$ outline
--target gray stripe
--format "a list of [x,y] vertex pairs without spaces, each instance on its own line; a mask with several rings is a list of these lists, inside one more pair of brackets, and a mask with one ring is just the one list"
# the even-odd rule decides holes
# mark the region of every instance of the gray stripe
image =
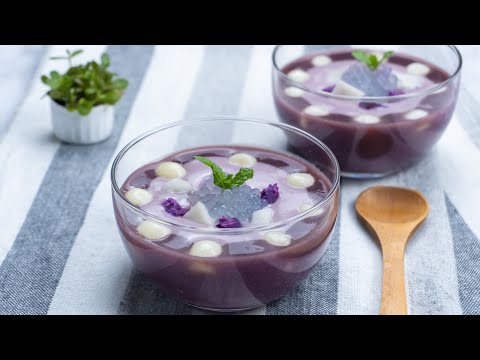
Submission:
[[114,132],[108,141],[92,146],[77,146],[62,144],[55,155],[24,223],[13,245],[0,269],[0,314],[46,314],[50,303],[61,276],[76,237],[82,225],[92,196],[116,147],[144,76],[153,52],[153,46],[110,46],[108,50],[115,71],[130,80],[130,85],[123,98],[116,108]]
[[[246,78],[252,47],[248,46],[217,46],[213,45],[207,47],[184,117],[186,119],[218,115],[233,115],[237,114]],[[150,313],[161,314],[191,314],[192,308],[164,297],[159,291],[154,289],[146,279],[135,270],[129,281],[123,300],[120,305],[119,314],[146,314]],[[227,144],[232,137],[232,129],[224,127],[214,133],[194,134],[181,132],[178,139],[177,148],[195,146],[197,138],[202,137],[203,142],[210,137],[212,141],[220,135]]]
[[460,123],[474,144],[480,149],[480,103],[470,92],[466,87],[462,86],[456,109]]
[[[47,46],[33,45],[15,45],[15,47],[22,46],[21,54],[17,54],[23,58],[19,65],[18,63],[11,64],[13,59],[9,58],[7,60],[9,65],[13,65],[15,68],[8,68],[8,74],[0,74],[3,85],[12,81],[12,77],[15,75],[15,82],[22,84],[21,88],[18,93],[9,93],[9,97],[3,100],[2,108],[5,115],[0,118],[0,141],[7,132],[16,115],[21,103],[25,100],[25,95],[32,86],[33,81],[37,81],[40,79],[34,78],[39,67],[42,63],[42,60],[47,51]],[[2,45],[1,51],[6,51],[5,47],[9,47],[12,45]],[[7,63],[0,62],[1,65],[7,65]],[[10,98],[14,95],[16,95],[14,99]],[[5,108],[10,111],[5,112]],[[3,78],[7,76],[7,80]]]
[[467,225],[446,194],[445,199],[448,211],[454,242],[454,250],[456,259],[459,288],[459,292],[462,308],[465,315],[480,315],[480,241]]
[[[230,115],[237,114],[246,79],[252,46],[220,46],[212,45],[207,48],[202,67],[196,82],[190,103],[184,115],[185,120],[197,118]],[[187,148],[205,144],[206,139],[211,139],[213,144],[221,136],[222,141],[228,142],[232,139],[233,129],[231,125],[218,123],[215,133],[207,131],[193,133],[187,130],[180,133],[177,144],[177,148]]]
[[339,216],[337,224],[330,243],[325,254],[305,282],[300,285],[295,291],[271,304],[267,305],[267,315],[335,315],[337,312],[337,297],[338,293],[340,232],[341,220],[339,211]]
[[172,315],[176,315],[191,314],[192,308],[162,294],[157,288],[144,278],[143,274],[136,270],[134,270],[132,274],[125,294],[121,302],[118,310],[118,314],[125,315],[133,314],[138,315],[163,315],[167,314]]

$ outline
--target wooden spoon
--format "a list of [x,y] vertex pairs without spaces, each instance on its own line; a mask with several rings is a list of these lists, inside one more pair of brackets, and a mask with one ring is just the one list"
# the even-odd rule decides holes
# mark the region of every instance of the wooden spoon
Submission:
[[356,210],[366,226],[379,240],[383,254],[383,288],[380,315],[406,315],[407,311],[404,275],[404,254],[408,241],[427,217],[429,210],[428,202],[419,192],[409,189],[393,187],[373,187],[361,193],[356,202]]

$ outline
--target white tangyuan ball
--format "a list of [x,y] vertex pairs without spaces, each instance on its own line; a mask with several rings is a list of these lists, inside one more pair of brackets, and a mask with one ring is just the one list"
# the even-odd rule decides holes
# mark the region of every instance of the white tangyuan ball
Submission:
[[427,65],[420,63],[413,63],[407,66],[407,72],[413,75],[420,76],[425,76],[429,74],[431,70]]
[[244,153],[237,153],[229,158],[229,163],[235,165],[245,167],[253,167],[257,162],[257,160],[251,155]]
[[148,221],[145,221],[138,225],[137,230],[139,234],[150,240],[162,240],[166,238],[171,234],[171,230],[164,226]]
[[165,162],[160,164],[159,164],[155,171],[157,176],[164,178],[171,179],[181,178],[185,176],[187,172],[186,171],[183,166],[177,163],[173,162]]
[[132,188],[132,189],[128,191],[125,195],[125,196],[129,202],[133,204],[133,205],[140,206],[147,204],[152,201],[153,197],[153,196],[149,191],[142,189],[136,188]]
[[264,239],[270,244],[275,246],[284,247],[289,246],[291,243],[291,236],[283,232],[275,231],[271,231],[273,232],[268,232],[263,235]]
[[309,80],[310,76],[308,73],[301,69],[297,69],[290,71],[287,76],[289,77],[288,78],[296,82],[300,83],[307,82],[305,81]]
[[193,189],[190,183],[182,179],[172,179],[164,184],[162,187],[162,191],[165,192],[169,192],[182,193],[191,191]]
[[220,244],[214,241],[208,240],[203,240],[196,242],[191,248],[189,254],[193,256],[200,257],[218,257],[222,252],[222,248]]
[[314,185],[315,181],[315,178],[311,175],[307,173],[295,173],[287,176],[287,181],[289,185],[295,188],[301,189],[305,189]]

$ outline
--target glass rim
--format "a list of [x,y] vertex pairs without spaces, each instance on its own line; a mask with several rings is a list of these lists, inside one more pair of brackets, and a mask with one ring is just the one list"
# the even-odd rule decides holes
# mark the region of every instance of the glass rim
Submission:
[[277,63],[276,57],[280,48],[286,46],[293,46],[291,45],[276,45],[272,54],[272,60],[275,71],[288,83],[293,86],[301,89],[309,93],[335,99],[359,102],[377,102],[382,103],[430,95],[446,86],[456,78],[461,72],[463,65],[463,58],[458,48],[454,45],[431,45],[434,46],[446,46],[456,55],[458,62],[457,68],[448,79],[427,89],[406,94],[394,96],[371,97],[367,96],[359,97],[355,96],[339,95],[323,91],[316,91],[303,85],[303,84],[292,80],[281,70]]
[[[155,128],[140,135],[135,138],[122,148],[116,156],[112,165],[110,174],[112,187],[114,191],[119,197],[125,206],[131,210],[142,215],[146,219],[160,224],[169,228],[189,231],[193,231],[211,235],[215,234],[232,235],[248,233],[258,231],[264,231],[273,230],[289,224],[303,220],[312,216],[326,203],[335,195],[340,186],[340,167],[338,162],[332,151],[322,142],[306,132],[293,126],[277,122],[271,122],[249,118],[242,118],[230,116],[224,116],[222,117],[208,117],[182,121],[173,122],[169,124]],[[116,180],[117,167],[126,153],[138,143],[147,138],[155,134],[168,129],[176,127],[204,122],[211,122],[225,120],[254,123],[272,126],[285,130],[296,133],[310,140],[324,151],[332,162],[334,167],[335,178],[327,195],[310,209],[295,216],[279,221],[270,224],[245,228],[229,228],[225,229],[201,227],[184,225],[168,221],[155,216],[131,204],[120,190]]]

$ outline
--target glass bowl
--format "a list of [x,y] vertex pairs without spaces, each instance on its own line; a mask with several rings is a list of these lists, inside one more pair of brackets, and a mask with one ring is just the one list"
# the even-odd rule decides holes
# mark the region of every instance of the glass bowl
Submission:
[[[461,54],[455,46],[447,45],[280,45],[275,48],[273,55],[273,91],[276,108],[282,122],[298,127],[313,135],[326,144],[334,153],[340,165],[342,176],[354,178],[376,178],[391,174],[415,164],[435,145],[449,124],[457,102],[462,64]],[[401,84],[412,90],[402,95],[378,97],[361,97],[349,95],[338,95],[331,92],[334,84],[341,78],[344,69],[336,68],[337,60],[352,60],[351,52],[356,49],[361,49],[375,53],[382,53],[394,49],[394,56],[389,59],[387,63],[403,67],[409,71],[401,74]],[[286,76],[293,70],[299,69],[307,72],[316,67],[317,75],[312,76],[323,76],[332,83],[326,86],[314,88],[313,83],[306,86],[301,77]],[[425,76],[435,84],[414,88],[421,77],[422,66],[415,65],[406,67],[418,61],[430,65],[430,72]],[[300,147],[296,150],[301,154],[304,150]]]
[[[338,213],[340,184],[339,166],[333,154],[323,143],[301,130],[285,124],[233,118],[211,118],[171,124],[151,131],[130,142],[117,156],[112,166],[111,175],[114,213],[122,240],[133,263],[167,295],[187,304],[204,309],[227,312],[255,308],[268,303],[292,291],[310,272],[324,254],[334,230]],[[225,147],[238,146],[258,149],[298,159],[323,175],[325,185],[322,200],[309,209],[299,210],[295,216],[265,225],[235,229],[185,225],[180,222],[155,216],[130,203],[124,194],[123,185],[132,173],[146,164],[156,162],[173,154],[193,149],[218,146]],[[216,241],[223,248],[219,257],[200,257],[190,255],[191,245],[202,240]],[[162,226],[169,235],[161,241],[151,241],[141,235],[137,228],[144,220]],[[265,234],[286,233],[291,239],[289,246],[272,246],[265,241]],[[288,151],[290,141],[301,142],[304,149],[302,160]],[[251,253],[235,251],[239,246],[256,250]],[[182,161],[191,161],[196,151],[191,151]],[[234,134],[232,139],[224,140],[221,133]]]

